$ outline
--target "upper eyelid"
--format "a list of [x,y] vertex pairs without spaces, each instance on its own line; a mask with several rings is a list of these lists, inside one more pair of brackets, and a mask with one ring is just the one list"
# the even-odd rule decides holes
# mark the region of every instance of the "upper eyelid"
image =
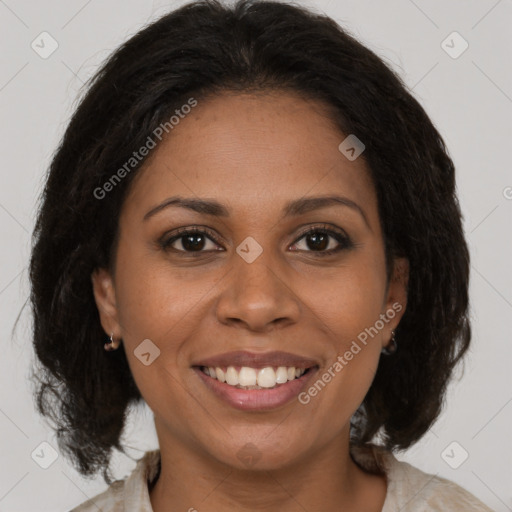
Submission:
[[[169,237],[165,242],[166,246],[180,239],[188,234],[193,233],[203,234],[207,237],[214,243],[218,245],[217,235],[214,235],[212,229],[205,226],[194,226],[178,228],[178,232]],[[305,225],[295,237],[292,242],[293,245],[304,237],[304,236],[313,231],[324,231],[328,232],[329,236],[333,236],[330,232],[349,239],[351,239],[344,229],[330,225],[327,223],[321,223],[318,225]],[[165,240],[166,236],[165,234],[161,239]],[[221,240],[225,240],[220,236]]]
[[338,235],[344,236],[348,238],[349,237],[345,230],[339,227],[337,227],[327,224],[323,223],[322,225],[318,225],[308,226],[301,230],[297,236],[296,240],[302,237],[312,231],[321,231],[332,232]]

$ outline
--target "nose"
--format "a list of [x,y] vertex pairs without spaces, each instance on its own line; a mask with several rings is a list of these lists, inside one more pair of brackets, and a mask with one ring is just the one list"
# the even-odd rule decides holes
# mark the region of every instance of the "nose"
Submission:
[[220,322],[227,325],[236,326],[258,332],[268,332],[279,326],[283,327],[297,322],[300,314],[300,301],[290,285],[290,274],[283,267],[266,255],[266,250],[253,263],[248,263],[239,256],[235,255],[232,269],[229,273],[222,292],[217,303],[217,317]]

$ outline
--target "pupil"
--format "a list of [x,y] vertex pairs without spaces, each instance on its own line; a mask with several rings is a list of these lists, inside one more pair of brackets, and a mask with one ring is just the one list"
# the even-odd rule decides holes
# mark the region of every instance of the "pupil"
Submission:
[[[185,249],[185,250],[189,250],[202,249],[204,245],[204,239],[203,235],[199,234],[190,234],[192,235],[188,235],[183,238],[182,244]],[[194,243],[193,240],[196,239],[200,239],[200,241]]]
[[[320,234],[314,233],[316,234],[311,234],[307,236],[308,242],[307,244],[310,249],[325,249],[328,245],[328,236],[325,234]],[[313,240],[313,244],[308,243],[311,240]],[[316,242],[316,247],[315,245]],[[317,244],[319,243],[320,245]]]

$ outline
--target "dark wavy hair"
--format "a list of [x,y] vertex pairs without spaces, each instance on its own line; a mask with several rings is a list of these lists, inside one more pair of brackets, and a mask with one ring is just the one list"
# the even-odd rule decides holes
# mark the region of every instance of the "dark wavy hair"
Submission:
[[96,268],[114,268],[120,209],[129,187],[145,159],[111,189],[106,199],[97,199],[94,194],[146,141],[148,136],[191,96],[200,100],[224,92],[292,92],[324,103],[343,134],[355,134],[365,145],[364,158],[375,186],[385,246],[388,283],[394,258],[402,256],[409,260],[408,307],[395,333],[400,348],[392,357],[382,357],[373,383],[352,421],[351,441],[355,445],[363,445],[380,437],[380,444],[390,450],[403,450],[419,440],[439,415],[453,369],[468,348],[471,336],[468,309],[469,254],[463,231],[461,213],[455,190],[455,168],[441,137],[429,117],[398,76],[380,58],[326,16],[289,3],[242,0],[229,7],[215,0],[192,2],[149,24],[115,51],[94,76],[73,115],[51,163],[39,206],[30,264],[31,300],[34,321],[33,340],[39,368],[33,370],[34,396],[39,412],[54,423],[59,446],[84,477],[91,477],[102,468],[105,481],[111,484],[110,459],[113,447],[126,454],[120,438],[131,406],[143,401],[122,349],[106,355],[102,345],[106,340],[93,295],[91,275]]

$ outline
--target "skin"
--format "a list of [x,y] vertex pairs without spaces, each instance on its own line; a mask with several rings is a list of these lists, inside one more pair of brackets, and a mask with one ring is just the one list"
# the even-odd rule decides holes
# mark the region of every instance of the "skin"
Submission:
[[[151,158],[133,181],[119,218],[120,235],[114,275],[100,268],[92,276],[95,297],[104,331],[122,340],[134,379],[154,415],[162,462],[161,474],[150,495],[153,510],[246,511],[264,510],[297,511],[381,511],[386,493],[386,477],[367,474],[349,456],[349,422],[370,387],[378,365],[382,348],[387,345],[406,308],[407,260],[395,260],[395,271],[387,287],[383,238],[379,221],[376,193],[362,156],[351,162],[337,149],[344,136],[335,125],[320,102],[304,100],[288,92],[257,94],[225,94],[201,101],[153,151]],[[190,367],[197,360],[233,350],[260,352],[283,350],[320,361],[319,376],[350,348],[352,341],[396,303],[403,307],[307,406],[294,401],[268,412],[244,412],[228,406],[209,390]],[[334,205],[280,220],[285,203],[305,197],[334,195],[347,197],[362,207],[368,223],[356,209]],[[143,221],[144,214],[171,196],[215,199],[230,210],[229,217],[218,218],[171,205]],[[172,244],[176,251],[162,249],[157,240],[179,227],[208,226],[218,239],[206,238],[198,258],[186,252],[183,237]],[[324,247],[302,235],[304,228],[326,224],[349,235],[354,245],[324,258],[318,253],[341,245],[334,237]],[[263,253],[249,265],[235,250],[250,235],[263,247]],[[147,338],[160,348],[160,356],[145,367],[133,352]],[[260,458],[251,468],[236,456],[247,443],[255,445]]]

